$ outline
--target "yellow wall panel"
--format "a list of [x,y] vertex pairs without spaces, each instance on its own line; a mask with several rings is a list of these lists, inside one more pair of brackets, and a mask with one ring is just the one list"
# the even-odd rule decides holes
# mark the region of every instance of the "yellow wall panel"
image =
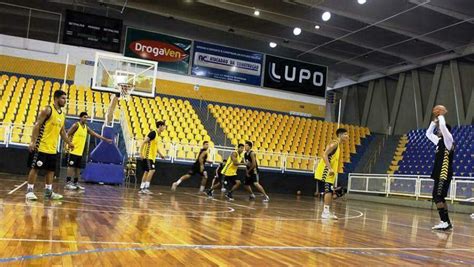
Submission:
[[258,95],[247,93],[204,86],[200,86],[199,91],[195,91],[193,84],[182,83],[174,81],[164,80],[157,79],[157,93],[163,94],[174,95],[184,97],[200,99],[230,104],[246,106],[283,112],[293,111],[298,112],[308,113],[318,117],[325,117],[325,106],[320,105],[305,103],[266,96]]
[[[46,77],[57,79],[63,79],[64,77],[65,64],[56,63],[45,61],[35,60],[24,58],[0,55],[0,71],[25,74],[26,75],[30,75]],[[68,70],[67,76],[67,80],[73,80],[75,72],[75,65],[69,65]]]
[[[292,111],[306,113],[323,118],[325,115],[325,106],[321,105],[312,104],[278,98],[228,90],[212,87],[204,86],[200,86],[199,91],[195,91],[193,84],[157,79],[157,93],[189,98],[204,99],[202,100],[238,105],[246,106],[283,112],[288,112]],[[45,77],[56,79],[63,79],[65,64],[55,63],[51,62],[10,56],[0,55],[0,71]],[[75,65],[69,65],[67,76],[67,80],[73,80],[75,72]]]

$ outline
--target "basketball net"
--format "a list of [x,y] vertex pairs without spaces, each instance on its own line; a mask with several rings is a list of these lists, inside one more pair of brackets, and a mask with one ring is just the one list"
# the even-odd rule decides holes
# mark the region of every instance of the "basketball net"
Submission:
[[131,94],[135,88],[133,84],[129,83],[118,83],[117,86],[120,91],[120,100],[122,99],[126,101],[128,101],[130,98]]

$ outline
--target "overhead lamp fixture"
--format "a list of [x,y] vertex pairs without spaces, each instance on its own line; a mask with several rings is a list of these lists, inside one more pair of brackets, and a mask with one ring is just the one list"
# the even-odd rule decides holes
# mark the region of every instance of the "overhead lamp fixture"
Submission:
[[361,5],[365,4],[366,2],[366,0],[357,0],[357,2]]
[[321,29],[320,28],[320,25],[316,25],[313,27],[317,30]]
[[260,11],[259,10],[255,10],[254,13],[255,16],[259,16],[260,15]]
[[325,11],[322,15],[322,19],[323,21],[327,21],[330,20],[331,16],[331,13],[329,11]]
[[277,43],[273,42],[270,42],[269,45],[272,49],[273,48],[277,47]]
[[295,27],[293,31],[293,34],[296,36],[300,35],[302,31],[301,28],[297,27]]

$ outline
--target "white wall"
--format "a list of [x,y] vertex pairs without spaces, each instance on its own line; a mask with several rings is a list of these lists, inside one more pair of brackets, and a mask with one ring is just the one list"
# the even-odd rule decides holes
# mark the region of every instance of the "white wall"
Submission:
[[[67,55],[69,53],[69,64],[80,65],[83,60],[94,61],[97,50],[93,49],[53,43],[28,39],[0,34],[0,55],[5,55],[19,57],[65,64]],[[277,90],[231,83],[208,79],[205,79],[192,76],[181,75],[158,71],[158,76],[159,79],[176,81],[204,86],[219,88],[227,90],[243,92],[289,100],[320,105],[325,105],[325,100],[324,98]],[[110,54],[120,55],[115,52]]]

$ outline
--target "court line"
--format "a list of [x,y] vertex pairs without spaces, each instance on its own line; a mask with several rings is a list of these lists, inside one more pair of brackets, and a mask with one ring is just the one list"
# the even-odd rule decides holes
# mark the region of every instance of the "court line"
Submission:
[[8,195],[10,195],[18,190],[22,187],[27,184],[27,181],[24,182],[9,192],[8,191]]
[[189,193],[182,193],[184,194],[200,198],[203,198],[207,200],[212,200],[218,202],[234,205],[236,206],[250,209],[254,210],[256,209],[248,206],[247,206],[234,203],[231,201],[224,201],[213,198],[211,199],[207,197],[196,195]]
[[[19,206],[41,208],[46,209],[73,210],[84,212],[88,212],[111,213],[115,214],[138,215],[158,216],[163,217],[174,217],[185,216],[189,218],[202,218],[200,217],[213,218],[227,220],[231,219],[234,220],[256,220],[265,221],[269,220],[276,221],[321,221],[325,219],[319,218],[277,218],[277,216],[264,218],[258,217],[226,217],[210,215],[202,214],[204,215],[199,215],[173,214],[146,213],[138,212],[118,211],[104,210],[81,208],[70,208],[54,206],[42,206],[33,204],[17,203],[0,203],[0,205],[9,206]],[[355,215],[343,217],[339,217],[339,221],[358,218],[362,217],[364,213],[360,211],[354,209],[352,211],[356,212],[359,214]],[[231,213],[236,210],[231,207],[227,207],[230,211],[226,211],[214,212],[217,213]],[[192,211],[182,211],[185,212],[194,212]]]
[[257,246],[235,245],[221,245],[177,244],[157,244],[152,246],[121,248],[101,248],[84,250],[70,251],[51,253],[47,253],[32,255],[27,255],[5,258],[0,258],[0,263],[39,259],[49,257],[53,257],[70,256],[97,253],[155,250],[190,249],[194,250],[198,249],[203,250],[254,250],[299,251],[303,251],[327,253],[329,252],[336,253],[341,252],[346,253],[361,254],[365,256],[380,256],[399,257],[414,260],[432,260],[447,263],[452,263],[473,264],[474,261],[470,260],[466,261],[458,259],[451,259],[446,257],[446,255],[439,259],[430,256],[398,253],[385,253],[377,251],[404,251],[411,252],[415,251],[432,252],[441,251],[445,252],[454,251],[458,251],[469,252],[474,251],[474,248],[387,248],[382,248],[378,247],[372,248],[342,247],[312,247],[290,246]]
[[[17,206],[17,205],[25,207],[31,207],[47,209],[70,210],[74,210],[84,212],[88,212],[111,213],[115,214],[138,215],[158,216],[165,217],[174,217],[185,216],[191,218],[198,218],[203,216],[213,218],[222,218],[224,217],[211,216],[204,215],[196,216],[192,216],[184,214],[167,214],[151,213],[135,212],[123,211],[101,210],[97,209],[77,208],[72,208],[53,206],[40,206],[38,202],[38,205],[19,203],[0,203],[0,205],[7,206]],[[231,213],[236,210],[231,207],[226,207],[230,210],[226,211],[216,211],[212,213]],[[194,212],[192,211],[182,211],[183,213],[188,212]],[[236,219],[239,217],[235,217]]]
[[[134,211],[147,210],[153,212],[150,214],[157,214],[156,211],[160,211],[159,210],[148,208],[143,208],[135,207],[137,208],[132,208],[121,206],[106,205],[89,203],[65,200],[64,199],[60,202],[79,204],[85,206],[92,206],[110,208],[118,209],[122,209]],[[175,210],[163,210],[166,212],[175,213],[182,212],[197,212],[205,214],[226,213],[231,213],[235,211],[236,210],[230,207],[218,207],[221,208],[226,208],[229,210],[225,210],[219,211],[220,210],[208,211],[184,210],[183,211]]]

